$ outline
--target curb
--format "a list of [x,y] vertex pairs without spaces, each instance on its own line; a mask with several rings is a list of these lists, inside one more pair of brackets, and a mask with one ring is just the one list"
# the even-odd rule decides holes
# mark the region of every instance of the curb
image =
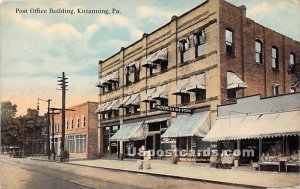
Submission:
[[[219,184],[232,186],[248,188],[258,188],[265,189],[270,187],[268,187],[252,185],[245,184],[231,183],[226,182],[209,180],[197,178],[184,177],[184,176],[169,175],[157,173],[143,172],[131,170],[127,170],[114,168],[102,167],[95,166],[89,165],[85,165],[67,162],[62,162],[64,164],[69,165],[73,165],[85,167],[95,168],[113,171],[126,172],[137,174],[151,175],[152,176],[159,177],[163,177],[177,179],[192,181],[196,181],[206,183]],[[55,163],[61,163],[61,162],[44,160],[38,159],[33,159],[31,160],[44,161]]]

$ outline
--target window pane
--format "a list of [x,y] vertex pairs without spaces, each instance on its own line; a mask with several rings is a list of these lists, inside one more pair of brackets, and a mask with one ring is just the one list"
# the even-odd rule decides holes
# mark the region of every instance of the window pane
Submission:
[[295,61],[295,55],[291,53],[290,56],[290,64],[293,65],[294,65]]
[[272,48],[272,56],[273,58],[277,58],[277,49],[276,48]]
[[261,46],[262,48],[262,44],[260,42],[256,41],[255,44],[255,46],[256,52],[261,53],[262,49]]
[[226,30],[226,42],[232,43],[233,42],[232,38],[233,40],[232,36],[232,32],[228,30]]
[[204,54],[204,44],[200,45],[197,47],[197,56],[200,56]]

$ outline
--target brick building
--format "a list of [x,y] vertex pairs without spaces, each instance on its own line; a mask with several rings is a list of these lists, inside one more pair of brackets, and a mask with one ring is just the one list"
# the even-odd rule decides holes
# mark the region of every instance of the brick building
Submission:
[[[65,143],[65,150],[69,151],[70,157],[81,158],[97,158],[98,140],[98,121],[96,113],[95,115],[96,108],[97,110],[98,103],[94,102],[87,102],[67,108],[73,111],[66,111],[65,136],[66,134]],[[52,129],[52,117],[51,120],[50,134],[51,142],[51,149],[52,147],[52,134],[54,130],[54,141],[55,151],[57,155],[60,155],[61,134],[62,128],[62,124],[61,113],[54,115],[54,129]]]
[[[99,80],[97,84],[100,93],[98,110],[99,116],[99,144],[101,156],[122,157],[126,153],[127,147],[132,146],[138,147],[145,145],[147,149],[187,149],[202,148],[209,145],[201,140],[216,121],[218,105],[232,103],[237,98],[257,94],[267,97],[299,90],[299,85],[293,81],[293,75],[289,70],[294,64],[299,64],[300,48],[300,43],[261,25],[246,17],[246,6],[237,7],[223,0],[208,0],[180,16],[173,16],[170,22],[148,34],[144,34],[142,38],[103,61],[99,61]],[[192,110],[193,114],[182,113],[183,109],[174,109],[174,107]]]

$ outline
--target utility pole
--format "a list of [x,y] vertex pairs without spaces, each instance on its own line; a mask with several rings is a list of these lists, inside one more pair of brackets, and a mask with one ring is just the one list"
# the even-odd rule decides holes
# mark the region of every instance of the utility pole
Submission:
[[61,89],[62,91],[62,125],[62,132],[61,147],[60,161],[63,162],[64,160],[64,152],[65,136],[65,110],[66,112],[65,105],[66,90],[67,84],[68,82],[65,80],[69,79],[65,77],[65,73],[63,71],[62,73],[62,77],[57,77],[61,80],[58,80],[59,84],[57,85],[61,85],[60,91]]
[[50,103],[52,100],[53,99],[44,100],[40,98],[38,98],[38,101],[41,100],[48,103],[47,112],[47,143],[46,141],[47,145],[46,148],[48,159],[49,161],[50,159]]
[[54,130],[54,115],[56,114],[60,114],[58,113],[53,112],[57,109],[53,108],[51,108],[51,111],[53,111],[49,114],[52,114],[52,146],[53,156],[53,160],[55,160],[55,155],[56,155],[55,150],[55,146],[54,143],[55,145]]

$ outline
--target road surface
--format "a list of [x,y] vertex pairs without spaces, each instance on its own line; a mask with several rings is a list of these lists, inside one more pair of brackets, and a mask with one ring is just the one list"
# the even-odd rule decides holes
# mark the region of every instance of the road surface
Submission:
[[177,179],[135,173],[131,173],[120,171],[115,171],[98,168],[87,167],[53,162],[31,160],[27,158],[15,158],[1,157],[0,160],[1,165],[0,168],[0,188],[7,189],[57,189],[55,188],[64,189],[84,189],[88,188],[111,189],[117,188],[118,189],[153,188],[180,188],[184,189],[189,188],[205,188],[212,189],[223,188],[221,189],[234,188],[236,189],[241,187],[196,181]]

